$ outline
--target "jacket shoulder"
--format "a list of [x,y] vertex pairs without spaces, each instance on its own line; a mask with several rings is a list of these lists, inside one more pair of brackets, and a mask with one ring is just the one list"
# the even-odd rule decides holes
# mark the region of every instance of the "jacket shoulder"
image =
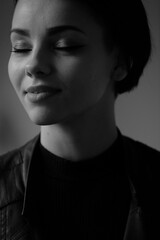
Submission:
[[160,160],[160,152],[157,150],[145,144],[127,137],[123,137],[123,139],[126,157],[126,166],[128,175],[136,190],[139,196],[143,201],[143,203],[147,202],[147,198],[149,201],[149,196],[154,198],[152,200],[151,198],[151,202],[155,199],[156,199],[159,194],[158,190],[160,186],[159,164]]
[[123,144],[125,156],[125,164],[127,172],[127,174],[129,177],[135,188],[139,191],[139,195],[143,196],[144,192],[148,193],[154,191],[155,194],[156,192],[156,188],[160,186],[159,183],[160,181],[159,172],[160,152],[157,150],[143,143],[130,138],[125,136],[123,136]]
[[29,165],[34,148],[38,140],[39,136],[36,136],[35,138],[26,143],[22,146],[19,148],[15,149],[0,156],[0,208],[1,208],[10,203],[19,199],[23,196],[26,183],[27,175],[27,171],[29,167]]
[[4,172],[2,171],[8,170],[13,168],[17,165],[21,163],[22,163],[21,155],[20,153],[20,149],[15,149],[13,150],[8,152],[0,156],[0,173]]
[[39,135],[29,141],[25,143],[25,144],[18,148],[10,151],[2,155],[0,155],[0,172],[7,170],[12,169],[18,165],[23,163],[24,157],[23,159],[23,155],[30,151],[34,148],[34,146],[38,140],[39,136]]
[[152,147],[151,147],[146,144],[136,140],[130,138],[125,136],[123,136],[123,141],[126,149],[127,148],[133,156],[134,158],[135,156],[134,161],[138,160],[139,161],[138,159],[141,159],[140,163],[141,162],[143,161],[144,163],[149,164],[155,166],[156,162],[158,165],[158,161],[160,161],[160,151],[157,150]]
[[141,217],[143,220],[143,226],[145,227],[147,234],[147,239],[156,239],[157,236],[159,236],[159,222],[156,220],[159,219],[160,213],[160,208],[159,204],[160,200],[160,193],[159,195],[160,183],[159,167],[160,157],[160,152],[154,148],[150,147],[145,144],[138,141],[133,140],[125,136],[123,139],[128,158],[127,159],[127,168],[128,174],[132,188],[133,197],[141,208]]

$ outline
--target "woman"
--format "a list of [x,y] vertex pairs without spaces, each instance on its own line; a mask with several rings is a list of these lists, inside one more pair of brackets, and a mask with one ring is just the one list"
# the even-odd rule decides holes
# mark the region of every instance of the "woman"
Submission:
[[0,220],[0,235],[2,240],[7,239],[61,239],[65,238],[74,239],[121,239],[126,240],[153,239],[157,235],[158,223],[155,218],[158,214],[158,192],[157,162],[160,156],[159,152],[122,135],[115,125],[114,105],[117,95],[130,90],[137,86],[140,77],[149,58],[151,49],[150,36],[145,10],[140,0],[105,1],[39,0],[16,0],[11,31],[11,39],[12,49],[8,67],[10,80],[28,115],[34,123],[41,126],[41,131],[39,135],[24,146],[1,157],[0,164],[1,173]]

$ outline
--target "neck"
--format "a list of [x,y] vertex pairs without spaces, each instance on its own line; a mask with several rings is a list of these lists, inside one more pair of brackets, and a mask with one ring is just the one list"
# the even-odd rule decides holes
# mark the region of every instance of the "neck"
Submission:
[[[92,109],[84,113],[80,116],[62,124],[57,124],[46,126],[41,126],[41,144],[48,150],[52,153],[60,157],[70,160],[74,161],[78,161],[94,157],[98,155],[109,148],[115,140],[117,136],[117,131],[114,118],[114,109],[112,108],[109,112],[103,111],[96,111]],[[105,109],[106,111],[106,104]]]

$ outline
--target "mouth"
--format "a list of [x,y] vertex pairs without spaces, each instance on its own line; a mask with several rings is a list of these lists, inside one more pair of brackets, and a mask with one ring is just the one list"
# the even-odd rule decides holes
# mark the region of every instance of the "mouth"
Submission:
[[58,88],[55,88],[47,86],[32,86],[30,87],[25,90],[25,94],[27,98],[30,102],[35,103],[41,102],[57,95],[62,92],[62,90]]

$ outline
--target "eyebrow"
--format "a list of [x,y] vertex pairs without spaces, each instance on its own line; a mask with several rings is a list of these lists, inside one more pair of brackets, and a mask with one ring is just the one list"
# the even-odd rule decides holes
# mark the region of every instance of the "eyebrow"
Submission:
[[[70,25],[65,25],[63,26],[59,26],[48,28],[47,31],[48,36],[50,36],[66,31],[71,31],[69,30],[79,32],[85,35],[86,35],[84,31],[83,32],[80,28]],[[16,33],[23,36],[28,37],[30,36],[30,34],[29,30],[26,29],[14,28],[10,30],[10,36],[12,33]]]

